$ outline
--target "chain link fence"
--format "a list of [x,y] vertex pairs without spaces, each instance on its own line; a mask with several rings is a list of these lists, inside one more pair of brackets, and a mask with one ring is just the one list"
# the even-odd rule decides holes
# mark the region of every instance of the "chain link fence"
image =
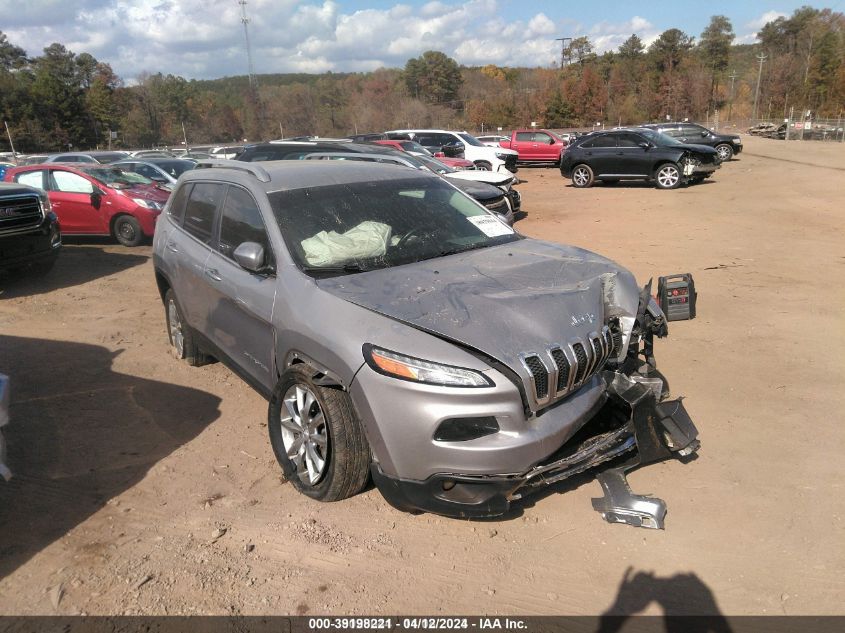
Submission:
[[[832,118],[830,119],[796,120],[788,120],[752,119],[733,122],[718,123],[719,131],[729,133],[745,133],[758,136],[783,140],[796,140],[834,142],[845,142],[845,118]],[[712,127],[713,121],[711,121],[708,127]]]

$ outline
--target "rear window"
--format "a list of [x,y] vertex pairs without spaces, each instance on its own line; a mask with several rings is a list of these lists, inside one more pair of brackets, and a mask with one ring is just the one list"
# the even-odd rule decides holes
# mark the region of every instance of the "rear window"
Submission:
[[225,185],[210,183],[196,183],[193,188],[187,202],[183,226],[184,230],[206,244],[210,244],[213,232],[215,212],[225,192]]

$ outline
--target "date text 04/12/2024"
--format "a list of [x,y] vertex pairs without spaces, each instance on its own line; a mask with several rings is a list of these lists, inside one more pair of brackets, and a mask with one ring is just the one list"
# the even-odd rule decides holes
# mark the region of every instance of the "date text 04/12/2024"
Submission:
[[448,630],[452,629],[503,630],[523,630],[527,628],[526,621],[516,618],[482,617],[470,618],[428,617],[388,618],[370,617],[372,618],[308,618],[308,628],[312,630],[346,630],[350,629],[367,630],[392,630],[396,629],[411,630]]

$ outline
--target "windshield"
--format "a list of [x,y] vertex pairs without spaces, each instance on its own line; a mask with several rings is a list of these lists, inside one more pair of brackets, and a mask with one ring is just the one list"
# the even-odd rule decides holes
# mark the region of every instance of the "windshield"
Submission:
[[462,139],[468,144],[472,146],[481,147],[485,147],[484,144],[474,137],[468,134],[464,133],[459,133],[458,136]]
[[269,199],[288,248],[299,267],[313,276],[330,276],[390,267],[514,241],[521,238],[508,226],[470,198],[439,178],[425,177],[331,185],[271,193]]
[[196,164],[191,161],[176,159],[178,160],[166,161],[158,161],[153,164],[160,169],[174,178],[178,178],[183,173],[194,168]]
[[636,131],[647,138],[652,142],[659,146],[676,145],[682,145],[683,143],[674,138],[663,133],[660,133],[650,129],[642,129]]
[[400,146],[407,152],[412,152],[421,154],[427,156],[431,156],[432,153],[424,147],[418,143],[414,141],[400,141]]
[[129,187],[140,184],[148,185],[152,184],[152,180],[133,172],[124,171],[117,168],[86,169],[86,173],[104,185],[114,188],[120,188]]
[[438,174],[443,174],[456,173],[457,171],[433,157],[425,156],[415,156],[416,159],[424,164],[430,170]]

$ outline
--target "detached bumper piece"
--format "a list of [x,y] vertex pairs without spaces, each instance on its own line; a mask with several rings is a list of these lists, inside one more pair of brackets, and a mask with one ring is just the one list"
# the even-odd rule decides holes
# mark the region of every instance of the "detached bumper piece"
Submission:
[[602,471],[597,476],[605,497],[592,499],[593,508],[609,522],[663,530],[666,511],[666,503],[659,499],[634,494],[629,487],[626,477],[627,472],[644,465],[667,459],[674,453],[687,457],[701,446],[697,436],[697,430],[680,400],[668,401],[658,404],[654,389],[644,382],[621,383],[618,379],[612,383],[611,396],[631,408],[631,420],[638,449],[637,455],[619,466]]
[[627,484],[625,473],[640,466],[666,459],[673,454],[688,455],[698,449],[697,431],[680,400],[658,403],[653,382],[635,380],[614,372],[606,372],[609,400],[593,419],[553,455],[523,474],[481,476],[454,474],[436,474],[424,481],[401,480],[384,474],[377,463],[371,469],[374,482],[389,503],[400,510],[413,512],[424,511],[459,518],[487,518],[505,514],[513,501],[627,454],[631,456],[624,464],[599,473],[598,479],[605,493],[605,498],[593,500],[593,506],[607,521],[652,528],[662,528],[666,507],[663,501],[634,495]]

